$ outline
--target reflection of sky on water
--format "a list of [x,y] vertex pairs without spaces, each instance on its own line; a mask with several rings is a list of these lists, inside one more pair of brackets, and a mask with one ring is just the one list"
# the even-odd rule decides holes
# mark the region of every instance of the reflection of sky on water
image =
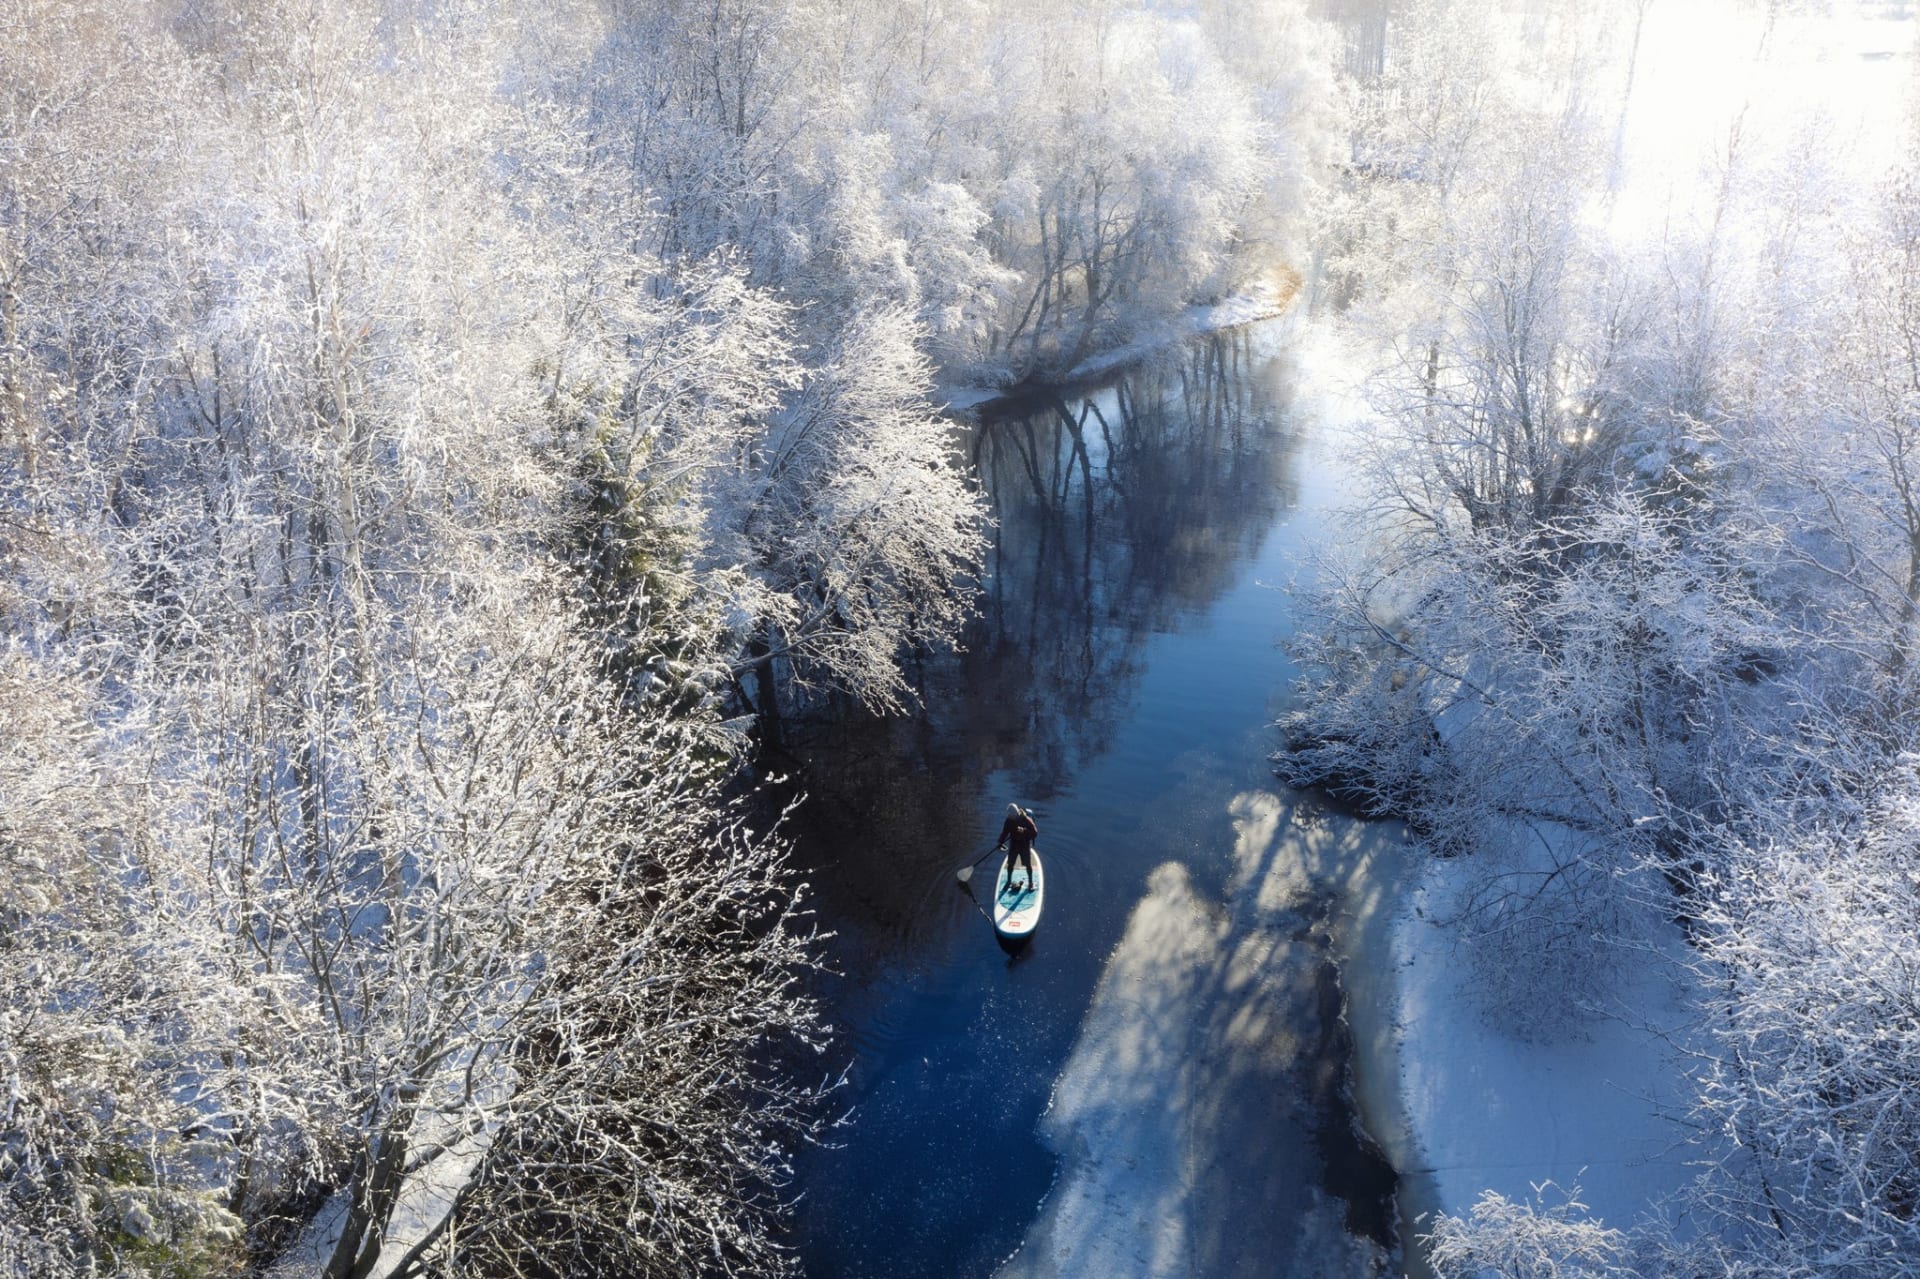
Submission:
[[[1285,373],[1271,331],[1218,336],[1088,393],[1027,400],[974,427],[966,441],[999,524],[981,605],[961,651],[922,658],[914,675],[927,699],[923,714],[818,725],[792,747],[795,787],[807,793],[798,849],[838,973],[823,990],[851,1061],[852,1123],[837,1134],[840,1148],[804,1154],[797,1244],[814,1275],[982,1274],[1015,1247],[1053,1177],[1053,1159],[1034,1131],[1109,956],[1155,865],[1207,851],[1191,868],[1197,884],[1219,886],[1231,871],[1231,795],[1263,778],[1268,695],[1287,674],[1273,640],[1284,624],[1285,598],[1251,580],[1285,575],[1275,534],[1297,498]],[[953,872],[991,845],[1006,801],[1034,804],[1051,886],[1047,918],[1028,951],[1006,956]]]

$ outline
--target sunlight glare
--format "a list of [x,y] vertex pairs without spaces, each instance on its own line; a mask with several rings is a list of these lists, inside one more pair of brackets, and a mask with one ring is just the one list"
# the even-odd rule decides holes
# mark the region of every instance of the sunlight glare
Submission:
[[1840,13],[1779,13],[1769,28],[1766,7],[1725,0],[1652,0],[1647,9],[1629,101],[1619,124],[1620,178],[1608,217],[1617,238],[1634,239],[1705,214],[1720,193],[1730,158],[1739,173],[1767,172],[1793,162],[1818,166],[1854,183],[1869,182],[1896,161],[1907,140],[1902,102],[1912,73],[1916,23],[1905,6],[1858,5]]

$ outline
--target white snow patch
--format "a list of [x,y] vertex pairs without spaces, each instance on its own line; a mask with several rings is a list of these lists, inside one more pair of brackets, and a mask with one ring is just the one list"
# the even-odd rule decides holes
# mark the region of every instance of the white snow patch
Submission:
[[1094,377],[1137,362],[1155,352],[1199,335],[1283,316],[1295,296],[1296,288],[1271,280],[1240,295],[1212,304],[1188,307],[1183,314],[1165,326],[1150,330],[1132,341],[1085,359],[1057,380],[1065,383]]
[[[1532,1187],[1550,1180],[1565,1190],[1578,1186],[1593,1215],[1620,1229],[1657,1212],[1692,1180],[1694,1163],[1707,1155],[1686,1119],[1693,1092],[1682,1058],[1696,1032],[1683,967],[1685,945],[1676,927],[1658,920],[1651,944],[1609,949],[1602,1006],[1578,1012],[1557,1032],[1533,1042],[1510,1033],[1480,990],[1482,968],[1462,952],[1451,917],[1460,895],[1488,868],[1478,856],[1447,860],[1423,858],[1410,869],[1414,885],[1393,923],[1398,1074],[1412,1149],[1394,1152],[1402,1173],[1427,1182],[1424,1207],[1463,1216],[1486,1188],[1519,1202],[1532,1200]],[[1559,990],[1541,989],[1542,1002],[1564,998]]]
[[[371,1271],[371,1279],[381,1279],[395,1270],[419,1242],[441,1227],[484,1158],[499,1124],[499,1111],[491,1111],[478,1132],[467,1129],[472,1117],[425,1114],[416,1119],[411,1137],[418,1165],[406,1174],[384,1234],[379,1255]],[[301,1279],[319,1273],[337,1246],[347,1221],[348,1195],[339,1190],[326,1201],[268,1272],[269,1279]],[[508,1074],[497,1069],[492,1072],[493,1082],[480,1088],[481,1101],[502,1104],[508,1096]]]
[[267,1279],[311,1279],[321,1273],[337,1243],[346,1218],[348,1203],[345,1193],[336,1193],[325,1201],[291,1245],[285,1249],[266,1272]]

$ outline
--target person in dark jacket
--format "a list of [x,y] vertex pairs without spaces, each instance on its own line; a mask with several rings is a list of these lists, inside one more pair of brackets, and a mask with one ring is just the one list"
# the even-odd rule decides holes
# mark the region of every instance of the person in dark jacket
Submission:
[[1009,848],[1009,884],[1011,888],[1013,873],[1024,864],[1029,885],[1032,880],[1032,849],[1037,836],[1037,826],[1030,814],[1017,805],[1010,802],[996,848]]

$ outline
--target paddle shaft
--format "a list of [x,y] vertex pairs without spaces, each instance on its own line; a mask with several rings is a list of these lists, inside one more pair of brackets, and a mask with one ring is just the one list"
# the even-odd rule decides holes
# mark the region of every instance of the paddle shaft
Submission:
[[1000,849],[998,845],[988,849],[957,873],[960,882],[965,883],[969,882],[973,872],[984,859]]

